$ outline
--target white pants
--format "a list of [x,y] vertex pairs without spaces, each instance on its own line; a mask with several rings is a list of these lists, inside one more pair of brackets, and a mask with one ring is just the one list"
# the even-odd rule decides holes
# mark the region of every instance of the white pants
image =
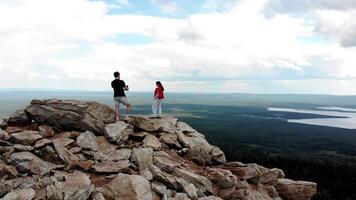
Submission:
[[162,114],[162,108],[161,103],[162,105],[162,100],[161,100],[157,98],[155,98],[152,105],[152,113],[153,117],[160,117]]

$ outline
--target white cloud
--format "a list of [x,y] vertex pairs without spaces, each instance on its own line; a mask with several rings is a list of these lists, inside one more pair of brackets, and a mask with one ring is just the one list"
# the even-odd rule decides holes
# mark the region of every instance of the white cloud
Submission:
[[178,11],[179,9],[179,5],[176,3],[172,1],[168,0],[150,0],[153,5],[157,6],[165,13],[174,13]]
[[[308,87],[308,92],[325,93],[327,88],[321,88],[319,83],[333,83],[329,93],[352,93],[355,83],[352,79],[356,79],[356,71],[353,66],[356,61],[356,48],[343,48],[344,35],[352,33],[354,16],[347,14],[354,11],[329,11],[340,12],[340,17],[330,18],[331,14],[323,10],[315,11],[315,15],[320,17],[316,22],[300,16],[291,16],[283,12],[266,18],[264,11],[269,4],[268,0],[241,0],[227,11],[195,14],[190,15],[187,19],[174,19],[141,15],[120,15],[108,14],[109,4],[101,1],[71,0],[20,0],[8,1],[0,0],[0,77],[2,81],[0,87],[41,88],[41,87],[75,89],[110,89],[108,85],[112,77],[112,72],[118,69],[133,90],[151,90],[155,80],[163,80],[167,88],[174,91],[201,91],[211,87],[215,91],[238,92],[303,92]],[[137,45],[123,45],[115,41],[115,37],[120,33],[144,35],[153,39],[152,43]],[[312,42],[320,33],[327,35],[338,35],[340,30],[346,32],[336,38],[342,45],[336,42]],[[161,5],[166,5],[168,1],[156,1]],[[311,42],[301,42],[301,39],[307,39]],[[318,85],[309,80],[317,80]],[[281,80],[288,80],[288,82],[277,82]],[[119,1],[124,5],[127,1]],[[349,20],[349,26],[344,26]]]

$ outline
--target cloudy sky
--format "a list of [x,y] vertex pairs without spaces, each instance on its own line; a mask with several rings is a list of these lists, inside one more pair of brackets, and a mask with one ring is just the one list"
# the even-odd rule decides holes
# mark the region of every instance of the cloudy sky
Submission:
[[180,92],[240,92],[263,93],[301,93],[356,94],[356,0],[175,0],[49,0],[0,0],[0,88],[28,88],[100,90],[109,90],[113,71],[120,71],[123,78],[133,91],[152,91],[155,80],[161,80],[169,91]]

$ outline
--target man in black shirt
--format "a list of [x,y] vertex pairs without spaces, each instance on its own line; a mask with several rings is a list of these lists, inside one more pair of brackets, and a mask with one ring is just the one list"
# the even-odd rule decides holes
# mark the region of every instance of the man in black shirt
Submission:
[[111,83],[111,85],[114,91],[114,95],[115,107],[116,120],[119,120],[120,114],[120,104],[124,104],[127,108],[125,113],[129,113],[131,110],[131,105],[128,101],[124,92],[129,90],[128,85],[127,86],[123,80],[120,80],[120,73],[118,72],[114,72],[114,76],[115,78]]

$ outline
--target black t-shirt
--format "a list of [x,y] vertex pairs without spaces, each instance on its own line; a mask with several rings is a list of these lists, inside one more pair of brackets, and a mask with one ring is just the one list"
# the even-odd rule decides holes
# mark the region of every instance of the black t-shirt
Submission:
[[125,82],[122,80],[116,79],[111,82],[111,85],[114,91],[114,97],[124,97],[126,96],[124,91],[124,87],[126,86]]

